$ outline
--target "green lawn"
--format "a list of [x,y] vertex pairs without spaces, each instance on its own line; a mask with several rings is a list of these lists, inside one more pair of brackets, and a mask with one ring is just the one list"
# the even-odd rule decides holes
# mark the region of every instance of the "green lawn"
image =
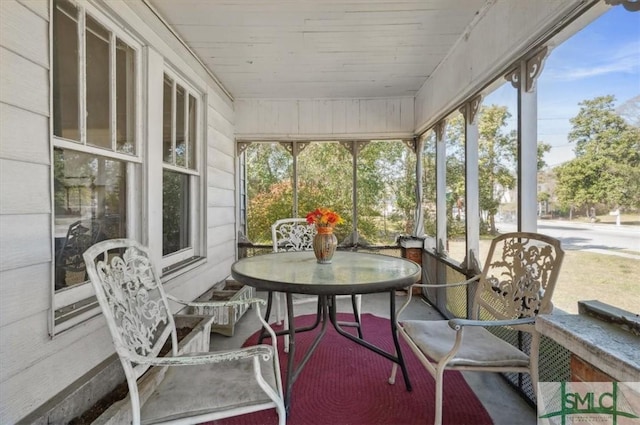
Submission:
[[[640,260],[625,258],[619,256],[593,253],[580,251],[565,251],[565,256],[552,301],[555,306],[569,313],[578,313],[577,302],[583,300],[597,300],[637,314],[640,314]],[[460,262],[464,256],[464,242],[450,242],[449,249],[449,255]],[[490,240],[480,240],[480,257],[484,259],[488,251]]]
[[597,300],[626,310],[636,314],[640,313],[640,261],[616,256],[576,251],[567,251],[553,297],[554,306],[571,313],[577,313],[577,300]]

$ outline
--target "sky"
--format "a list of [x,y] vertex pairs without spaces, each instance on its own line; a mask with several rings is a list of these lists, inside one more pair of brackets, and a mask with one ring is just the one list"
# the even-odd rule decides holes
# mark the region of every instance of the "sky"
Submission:
[[[538,140],[550,144],[553,149],[544,157],[547,165],[552,167],[573,158],[574,145],[567,142],[567,135],[571,128],[569,119],[576,116],[580,108],[578,103],[584,100],[606,95],[615,95],[615,107],[631,99],[636,98],[640,108],[640,12],[629,12],[621,6],[615,6],[558,46],[555,46],[545,60],[542,72],[537,81],[538,95]],[[516,116],[515,111],[516,93],[508,83],[485,98],[483,104],[513,104],[511,124],[515,125]]]

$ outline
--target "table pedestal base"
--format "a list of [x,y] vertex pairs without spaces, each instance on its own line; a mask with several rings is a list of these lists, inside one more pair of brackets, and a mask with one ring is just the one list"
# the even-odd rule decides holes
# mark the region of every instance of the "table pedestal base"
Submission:
[[[411,392],[411,385],[399,342],[396,327],[395,290],[390,290],[390,315],[391,331],[395,348],[395,354],[391,354],[364,340],[362,334],[362,330],[358,323],[344,323],[337,320],[336,295],[318,295],[318,309],[315,322],[309,326],[296,329],[294,323],[293,297],[291,293],[286,293],[289,328],[275,332],[277,336],[288,334],[289,338],[287,372],[285,381],[284,396],[286,410],[288,414],[290,409],[293,385],[325,334],[327,329],[327,323],[330,322],[339,334],[356,343],[398,364],[401,369],[407,390]],[[302,359],[298,365],[294,365],[294,358],[296,349],[295,342],[295,334],[312,330],[321,325],[320,330]],[[358,326],[358,337],[345,331],[341,326]],[[266,314],[266,320],[270,317],[272,302],[272,293],[269,292]],[[268,335],[264,329],[257,342],[260,343]]]

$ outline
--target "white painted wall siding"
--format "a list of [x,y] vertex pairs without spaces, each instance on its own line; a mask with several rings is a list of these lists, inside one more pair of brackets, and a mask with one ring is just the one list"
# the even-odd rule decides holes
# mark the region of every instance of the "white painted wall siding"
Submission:
[[[51,164],[49,120],[51,113],[49,106],[49,0],[0,0],[0,359],[0,424],[16,423],[70,385],[112,354],[114,349],[102,315],[51,338],[48,333],[51,300],[53,247],[52,237]],[[103,5],[124,27],[174,66],[197,78],[206,95],[205,127],[203,152],[206,156],[206,170],[202,172],[207,210],[203,218],[206,228],[207,261],[203,265],[166,282],[167,291],[179,297],[193,299],[229,274],[231,265],[235,258],[235,180],[234,109],[231,101],[202,67],[173,37],[140,2],[109,1]]]
[[498,0],[490,7],[484,10],[485,15],[481,17],[467,35],[461,39],[446,59],[426,81],[417,94],[415,104],[415,130],[419,133],[432,126],[454,107],[467,97],[481,89],[483,85],[489,83],[488,79],[516,60],[523,50],[548,31],[563,16],[578,5],[581,0],[547,0],[541,1],[519,0]]
[[240,140],[289,140],[312,139],[319,140],[342,139],[368,139],[402,137],[408,137],[413,134],[414,116],[414,97],[399,97],[398,98],[356,99],[236,99],[236,138]]

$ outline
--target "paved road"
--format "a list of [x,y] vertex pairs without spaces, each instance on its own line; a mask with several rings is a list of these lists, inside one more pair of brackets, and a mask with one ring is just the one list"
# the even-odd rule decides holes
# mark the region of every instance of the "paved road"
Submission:
[[[538,231],[560,239],[564,249],[569,250],[583,250],[626,257],[640,260],[640,226],[636,226],[605,224],[593,223],[595,224],[554,220],[540,220],[538,224]],[[497,223],[497,228],[501,231],[516,231],[515,225],[510,223]]]

